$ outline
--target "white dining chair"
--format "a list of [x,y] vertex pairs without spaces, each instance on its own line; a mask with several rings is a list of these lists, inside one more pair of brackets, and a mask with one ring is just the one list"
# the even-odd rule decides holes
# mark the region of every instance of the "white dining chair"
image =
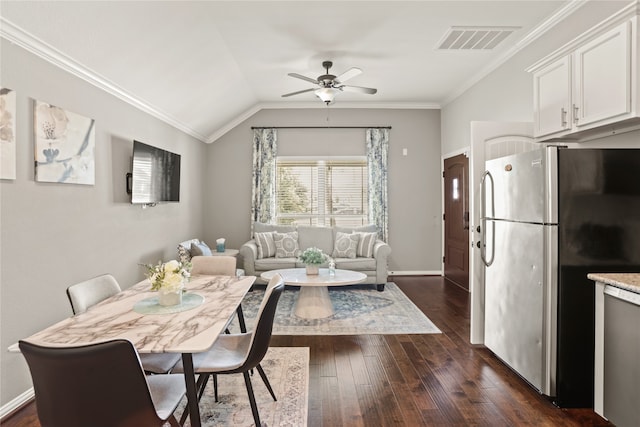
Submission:
[[191,274],[195,275],[200,274],[213,275],[236,276],[236,258],[231,256],[194,256],[191,260],[192,267],[191,270]]
[[[200,400],[209,377],[213,375],[215,399],[217,402],[217,375],[241,373],[243,374],[256,427],[261,425],[250,376],[249,371],[255,368],[258,372],[275,402],[276,396],[260,363],[263,359],[269,347],[277,304],[285,286],[281,276],[277,273],[268,284],[257,317],[253,331],[237,334],[228,334],[220,335],[208,352],[193,354],[194,373],[200,374],[197,382],[198,394]],[[174,367],[174,372],[183,372],[182,361]],[[181,424],[186,418],[189,412],[185,411],[182,415]]]
[[[196,275],[200,274],[207,275],[211,275],[236,276],[236,258],[232,256],[194,256],[191,260],[192,265],[191,272],[192,275]],[[239,326],[241,332],[246,332],[246,326],[241,304],[239,305],[236,311],[237,311]]]

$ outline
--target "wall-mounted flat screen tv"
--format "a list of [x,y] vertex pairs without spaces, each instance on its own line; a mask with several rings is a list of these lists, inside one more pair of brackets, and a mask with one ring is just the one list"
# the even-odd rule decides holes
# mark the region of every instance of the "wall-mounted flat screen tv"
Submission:
[[131,203],[179,202],[180,193],[180,155],[134,140],[133,151],[133,161],[131,187]]

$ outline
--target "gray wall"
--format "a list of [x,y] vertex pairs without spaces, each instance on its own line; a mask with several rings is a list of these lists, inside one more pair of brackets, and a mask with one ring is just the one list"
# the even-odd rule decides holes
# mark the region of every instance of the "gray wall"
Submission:
[[[212,144],[208,146],[1,39],[0,85],[17,91],[17,180],[0,180],[1,214],[0,259],[0,405],[4,405],[32,386],[22,355],[6,353],[7,346],[71,314],[65,291],[68,285],[108,271],[126,288],[144,277],[137,263],[174,258],[176,242],[200,236],[212,244],[219,237],[226,237],[228,247],[238,247],[249,238],[249,212],[251,189],[251,126],[327,125],[327,109],[291,110],[262,110]],[[329,109],[331,126],[391,126],[389,173],[391,271],[441,271],[441,154],[465,150],[469,145],[471,121],[532,121],[532,78],[524,69],[622,7],[626,2],[592,1],[451,103],[439,110],[403,110]],[[96,120],[96,184],[92,186],[35,183],[33,166],[32,99],[49,102]],[[129,204],[124,189],[124,174],[129,170],[133,138],[182,154],[182,202],[144,210]],[[329,130],[296,132],[281,130],[281,149],[299,154],[350,153],[364,149],[364,132]],[[638,146],[639,131],[594,143]],[[402,148],[407,148],[409,156],[402,156]]]
[[[1,86],[16,90],[17,97],[17,179],[0,181],[1,202],[0,341],[0,405],[4,405],[31,387],[30,377],[23,356],[6,352],[8,346],[70,315],[71,311],[65,292],[70,284],[104,273],[112,273],[124,289],[144,278],[138,263],[175,258],[177,242],[203,234],[202,181],[206,145],[21,49],[1,39]],[[95,182],[93,186],[34,182],[33,99],[44,101],[96,120]],[[182,185],[181,202],[147,209],[131,205],[125,191],[125,173],[130,171],[133,138],[182,154]]]
[[[261,110],[208,147],[207,156],[208,169],[206,195],[205,217],[206,241],[211,242],[220,237],[226,237],[228,247],[237,248],[250,238],[251,169],[252,163],[252,126],[326,126],[328,113],[330,126],[391,126],[389,158],[389,235],[388,242],[392,249],[389,265],[391,271],[439,272],[441,268],[441,215],[440,110],[344,109],[330,107],[315,109],[277,109]],[[279,155],[364,155],[365,141],[364,129],[355,130],[335,129],[281,129],[278,133]],[[407,148],[408,156],[402,156],[402,148]]]
[[447,153],[470,147],[470,121],[533,122],[533,76],[525,70],[530,66],[616,12],[629,3],[628,1],[612,1],[589,1],[565,20],[518,53],[462,95],[442,108],[442,152]]

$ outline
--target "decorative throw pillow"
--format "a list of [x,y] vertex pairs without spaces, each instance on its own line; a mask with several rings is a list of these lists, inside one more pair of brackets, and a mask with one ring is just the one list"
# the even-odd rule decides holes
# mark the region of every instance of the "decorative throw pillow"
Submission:
[[196,243],[192,243],[191,245],[190,252],[192,257],[195,256],[211,256],[212,254],[211,250],[206,243],[202,242]]
[[335,258],[356,258],[356,253],[358,244],[360,237],[359,233],[353,233],[349,234],[340,232],[337,232],[335,241],[334,245],[333,256]]
[[272,257],[276,255],[276,249],[273,237],[274,232],[258,232],[254,234],[254,239],[256,243],[258,250],[258,259]]
[[180,244],[177,248],[178,249],[178,253],[179,261],[182,263],[186,263],[190,261],[192,256],[190,251],[191,251],[190,247],[188,248]]
[[276,247],[276,251],[275,258],[288,258],[297,257],[299,252],[298,236],[298,232],[294,231],[293,232],[283,233],[274,232],[273,237]]
[[359,233],[360,237],[356,252],[357,257],[364,257],[369,258],[373,257],[373,251],[377,238],[377,233]]

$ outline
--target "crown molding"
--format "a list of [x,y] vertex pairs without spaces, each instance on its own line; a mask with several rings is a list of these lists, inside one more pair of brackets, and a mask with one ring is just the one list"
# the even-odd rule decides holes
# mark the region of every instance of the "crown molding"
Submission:
[[214,142],[233,129],[241,123],[262,109],[260,104],[256,104],[246,110],[242,113],[234,118],[223,126],[211,134],[205,141],[205,142],[209,144]]
[[[133,95],[101,75],[80,63],[3,17],[0,17],[0,37],[1,37],[33,54],[129,104],[183,132],[205,143],[212,143],[244,121],[262,109],[313,108],[325,108],[317,102],[273,102],[257,103],[230,121],[207,137],[165,112],[155,107],[150,103]],[[329,108],[406,109],[439,109],[441,105],[433,103],[388,102],[338,102]]]
[[222,127],[218,129],[206,139],[205,143],[213,143],[234,128],[261,110],[266,109],[324,109],[328,108],[335,109],[441,109],[440,105],[435,103],[388,102],[337,102],[328,107],[320,105],[320,101],[310,101],[294,102],[288,101],[286,102],[264,102],[258,103],[234,118]]
[[636,16],[640,16],[640,0],[634,0],[634,1],[599,23],[570,41],[553,52],[538,61],[526,69],[527,72],[532,73],[537,71],[549,63],[569,54],[579,47],[592,39],[622,23]]
[[[316,102],[267,102],[257,103],[208,136],[203,135],[167,113],[155,107],[150,103],[133,95],[119,86],[34,36],[5,18],[0,16],[0,36],[52,64],[97,87],[125,102],[185,133],[205,143],[212,143],[262,109],[325,108]],[[338,102],[329,107],[335,109],[361,108],[366,109],[440,109],[460,96],[517,53],[585,4],[585,0],[572,0],[549,18],[526,35],[518,44],[487,66],[448,97],[442,103],[396,102]]]
[[127,103],[193,137],[203,142],[206,140],[205,136],[163,111],[153,106],[148,102],[135,96],[104,77],[26,31],[5,18],[0,16],[0,37],[5,39],[44,60],[60,68]]
[[360,102],[343,102],[337,101],[328,107],[324,105],[319,101],[307,101],[297,102],[293,101],[281,102],[264,102],[260,103],[261,109],[301,109],[324,109],[328,108],[333,109],[440,109],[441,105],[437,103],[417,102],[368,102],[364,101]]
[[587,3],[588,0],[572,0],[559,9],[547,19],[527,33],[524,38],[491,63],[481,69],[475,76],[468,80],[455,91],[450,94],[443,102],[443,105],[447,105],[459,97],[496,69],[554,27]]

